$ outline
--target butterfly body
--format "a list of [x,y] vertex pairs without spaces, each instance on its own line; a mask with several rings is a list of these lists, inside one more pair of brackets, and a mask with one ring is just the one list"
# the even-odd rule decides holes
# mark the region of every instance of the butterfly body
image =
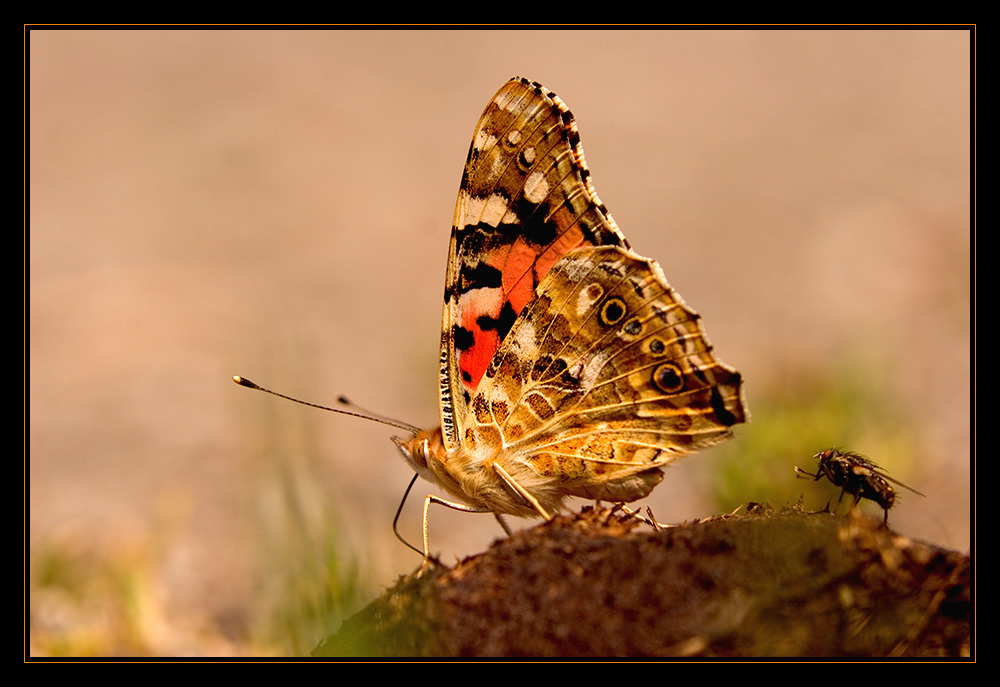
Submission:
[[645,497],[663,479],[662,467],[683,455],[724,440],[747,416],[739,373],[715,359],[698,317],[669,285],[657,263],[634,253],[594,190],[572,114],[555,94],[526,79],[512,79],[495,95],[477,124],[462,180],[452,231],[445,287],[440,360],[440,426],[395,440],[411,467],[474,510],[521,516],[547,516],[571,496],[625,503]]

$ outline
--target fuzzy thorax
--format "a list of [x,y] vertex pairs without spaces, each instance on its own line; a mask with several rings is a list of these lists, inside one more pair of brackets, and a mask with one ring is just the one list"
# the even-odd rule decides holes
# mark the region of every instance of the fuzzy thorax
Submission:
[[[521,517],[548,517],[548,513],[558,510],[569,494],[555,487],[551,480],[542,476],[521,461],[503,460],[504,454],[501,450],[487,458],[473,454],[462,445],[449,452],[443,444],[441,428],[422,430],[411,438],[393,438],[407,462],[421,477],[444,488],[449,494],[474,507],[500,514],[506,514]],[[541,512],[530,500],[519,493],[519,488],[532,496],[545,512]]]

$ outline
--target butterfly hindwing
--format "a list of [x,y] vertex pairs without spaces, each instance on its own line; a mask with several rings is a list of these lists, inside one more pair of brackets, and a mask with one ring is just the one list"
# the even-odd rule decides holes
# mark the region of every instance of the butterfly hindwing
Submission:
[[667,283],[657,264],[618,247],[582,248],[564,257],[541,283],[537,297],[517,321],[488,370],[471,407],[475,421],[463,439],[472,444],[502,442],[504,453],[497,462],[524,461],[540,474],[558,480],[562,491],[575,496],[630,501],[644,496],[662,479],[657,467],[729,437],[732,425],[745,421],[740,374],[714,359],[698,317]]

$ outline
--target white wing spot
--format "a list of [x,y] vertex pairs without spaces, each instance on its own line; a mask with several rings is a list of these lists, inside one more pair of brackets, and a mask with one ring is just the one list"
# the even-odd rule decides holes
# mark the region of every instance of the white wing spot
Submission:
[[493,146],[496,140],[496,137],[490,134],[484,129],[478,129],[475,135],[475,138],[473,142],[473,146],[476,150],[481,151]]
[[549,194],[549,186],[542,171],[536,171],[527,178],[524,188],[524,195],[527,200],[536,204],[542,202]]
[[494,98],[494,102],[500,109],[504,110],[513,111],[515,106],[519,101],[519,99],[514,98],[514,92],[504,89]]
[[510,223],[515,222],[517,218],[509,207],[508,202],[503,196],[496,194],[483,198],[466,194],[467,198],[466,205],[468,217],[477,219],[474,223],[483,222],[492,227],[496,227],[502,222]]

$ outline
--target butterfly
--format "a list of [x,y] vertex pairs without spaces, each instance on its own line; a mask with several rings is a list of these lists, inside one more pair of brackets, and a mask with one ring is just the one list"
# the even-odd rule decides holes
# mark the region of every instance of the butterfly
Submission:
[[734,426],[749,419],[739,372],[716,359],[698,317],[669,285],[657,263],[635,254],[594,189],[573,115],[559,97],[536,82],[514,77],[494,95],[477,123],[462,178],[451,232],[440,343],[440,425],[394,441],[416,474],[444,489],[454,502],[432,494],[425,498],[423,516],[423,556],[429,561],[427,517],[431,502],[470,512],[492,512],[509,535],[503,515],[550,518],[571,497],[626,503],[646,497],[663,479],[663,467],[682,456],[730,438]]

